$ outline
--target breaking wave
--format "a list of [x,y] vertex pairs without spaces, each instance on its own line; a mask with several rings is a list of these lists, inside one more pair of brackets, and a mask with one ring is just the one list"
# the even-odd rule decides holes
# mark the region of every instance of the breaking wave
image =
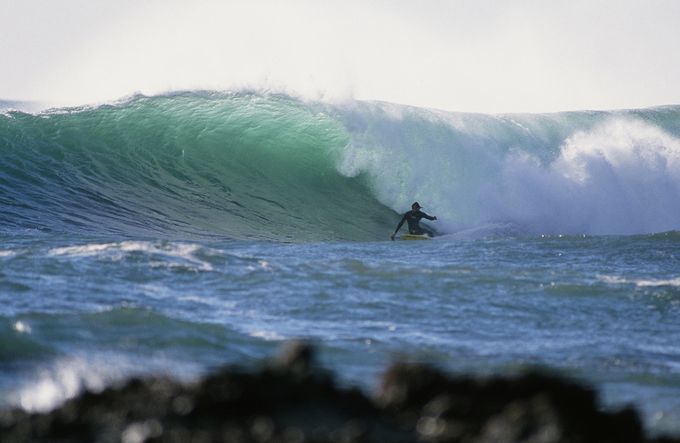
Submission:
[[113,104],[29,113],[5,110],[0,116],[0,222],[3,232],[32,229],[61,233],[110,234],[180,238],[197,237],[297,241],[385,239],[411,201],[417,200],[439,218],[438,229],[450,233],[491,225],[512,226],[514,232],[581,234],[632,234],[680,230],[680,106],[628,111],[501,115],[453,113],[378,102],[321,103],[304,101],[284,95],[247,92],[184,92],[151,97],[135,96]]

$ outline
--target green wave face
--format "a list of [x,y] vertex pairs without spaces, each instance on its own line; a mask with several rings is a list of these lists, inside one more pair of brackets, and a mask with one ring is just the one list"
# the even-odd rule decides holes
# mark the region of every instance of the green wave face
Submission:
[[4,226],[57,231],[171,237],[207,237],[288,241],[311,241],[341,239],[364,240],[384,238],[394,221],[394,213],[373,198],[362,176],[350,178],[338,173],[335,166],[342,149],[349,143],[349,136],[341,125],[322,111],[287,96],[252,94],[185,93],[154,97],[137,97],[120,104],[31,115],[16,112],[0,117],[0,184],[3,212],[0,218]]

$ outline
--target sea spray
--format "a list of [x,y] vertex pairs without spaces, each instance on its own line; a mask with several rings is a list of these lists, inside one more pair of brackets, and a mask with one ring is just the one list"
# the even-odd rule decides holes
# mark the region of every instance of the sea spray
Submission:
[[378,199],[391,208],[404,211],[413,200],[425,201],[429,209],[439,215],[446,233],[496,224],[524,233],[573,234],[629,234],[668,231],[680,228],[680,207],[672,203],[680,198],[680,141],[678,127],[668,115],[679,112],[675,107],[635,111],[591,112],[535,115],[492,115],[451,113],[378,103],[358,103],[344,110],[342,118],[352,137],[339,166],[340,171],[350,176],[365,172]]

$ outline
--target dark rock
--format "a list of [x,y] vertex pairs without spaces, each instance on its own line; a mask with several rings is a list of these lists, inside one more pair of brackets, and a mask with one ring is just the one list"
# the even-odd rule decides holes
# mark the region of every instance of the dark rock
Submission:
[[[355,389],[339,389],[330,374],[316,367],[313,347],[299,341],[288,345],[280,357],[256,372],[228,366],[190,386],[164,378],[132,379],[122,386],[95,393],[84,393],[47,414],[31,414],[18,410],[0,411],[0,442],[123,442],[127,443],[150,442],[337,443],[364,442],[396,443],[405,442],[525,443],[580,442],[645,442],[640,421],[635,411],[603,412],[599,408],[593,391],[577,383],[550,375],[534,373],[512,379],[504,378],[479,379],[449,376],[429,366],[397,364],[387,370],[378,397],[371,399]],[[660,437],[657,442],[680,441]]]
[[415,427],[422,438],[433,441],[518,442],[637,442],[644,441],[641,423],[635,411],[604,412],[599,409],[594,392],[590,389],[566,379],[539,373],[529,373],[517,378],[496,378],[484,380],[460,377],[454,378],[428,366],[397,364],[389,368],[385,375],[381,392],[378,398],[379,404],[396,415],[407,427]]

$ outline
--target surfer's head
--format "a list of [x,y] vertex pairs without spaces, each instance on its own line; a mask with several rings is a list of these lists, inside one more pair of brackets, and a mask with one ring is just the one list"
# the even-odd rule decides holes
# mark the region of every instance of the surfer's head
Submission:
[[412,210],[418,210],[422,208],[418,202],[414,202],[411,207],[412,207]]

